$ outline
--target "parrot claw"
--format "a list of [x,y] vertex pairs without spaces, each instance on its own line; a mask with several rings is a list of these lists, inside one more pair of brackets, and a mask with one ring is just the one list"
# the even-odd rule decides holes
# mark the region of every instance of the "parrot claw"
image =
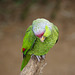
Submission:
[[45,56],[47,55],[42,55],[42,58],[45,59]]
[[31,59],[34,55],[33,53],[31,56]]
[[36,56],[37,59],[40,63],[40,59],[41,57],[40,56]]

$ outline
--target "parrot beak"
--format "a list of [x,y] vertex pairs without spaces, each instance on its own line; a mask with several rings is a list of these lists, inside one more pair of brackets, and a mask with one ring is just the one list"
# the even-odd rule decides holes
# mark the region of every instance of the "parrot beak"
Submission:
[[42,43],[43,41],[44,43],[45,38],[43,35],[40,39]]

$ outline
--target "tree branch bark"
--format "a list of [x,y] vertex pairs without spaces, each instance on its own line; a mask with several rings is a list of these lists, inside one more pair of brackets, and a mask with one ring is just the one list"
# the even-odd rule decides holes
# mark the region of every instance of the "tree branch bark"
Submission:
[[47,64],[44,59],[41,58],[39,63],[39,60],[38,62],[35,56],[33,56],[30,60],[28,64],[26,66],[21,72],[20,75],[41,75],[43,69]]

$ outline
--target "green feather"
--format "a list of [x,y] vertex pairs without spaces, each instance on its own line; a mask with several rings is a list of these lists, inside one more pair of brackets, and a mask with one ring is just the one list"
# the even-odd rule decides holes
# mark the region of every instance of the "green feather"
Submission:
[[36,37],[33,32],[32,29],[32,25],[30,26],[29,27],[26,32],[25,35],[24,40],[23,38],[23,43],[22,48],[26,48],[25,49],[24,53],[21,48],[21,53],[22,51],[25,56],[23,59],[21,67],[21,72],[22,70],[27,64],[30,59],[31,55],[28,55],[27,53],[33,46],[36,39]]
[[56,41],[58,38],[58,30],[55,30],[57,29],[53,26],[55,25],[52,26],[51,35],[50,36],[45,38],[44,42],[41,42],[39,38],[37,37],[34,47],[29,51],[28,50],[28,54],[32,54],[40,56],[43,55],[47,54],[49,50],[53,47],[56,42]]
[[24,58],[23,59],[21,67],[21,72],[25,66],[26,66],[29,61],[31,57],[31,55],[26,54]]
[[[33,24],[28,28],[25,34],[25,36],[23,40],[23,43],[22,48],[23,48],[27,49],[23,52],[21,48],[21,53],[22,51],[25,56],[23,59],[23,61],[21,67],[21,72],[22,70],[27,64],[30,59],[30,58],[32,54],[40,56],[43,55],[47,54],[50,49],[54,46],[58,38],[59,32],[57,27],[51,23],[48,22],[50,21],[47,22],[50,24],[51,24],[51,30],[49,30],[49,29],[46,25],[45,29],[46,31],[43,36],[45,36],[46,37],[43,43],[42,41],[41,43],[40,38],[36,37],[33,32],[32,26]],[[43,21],[41,22],[45,21],[45,18],[44,20],[40,19],[42,20],[39,19],[39,21]],[[38,25],[38,21],[36,20],[34,21],[37,22],[36,25],[37,23],[36,27]],[[46,20],[46,21],[47,21],[48,20]]]
[[48,37],[51,33],[51,31],[49,27],[47,26],[45,26],[45,30],[46,30],[43,36]]
[[[23,43],[22,48],[25,48],[26,50],[24,52],[24,56],[28,50],[31,49],[36,39],[36,37],[33,32],[32,29],[32,25],[30,26],[29,27],[26,32],[25,35],[24,40],[23,38]],[[23,52],[22,50],[21,48],[21,52]]]

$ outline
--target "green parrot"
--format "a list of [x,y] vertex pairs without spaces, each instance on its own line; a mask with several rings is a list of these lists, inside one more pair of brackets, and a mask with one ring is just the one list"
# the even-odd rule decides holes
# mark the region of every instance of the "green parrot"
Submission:
[[39,62],[40,60],[40,56],[42,56],[42,58],[45,58],[45,56],[48,52],[55,44],[58,40],[59,33],[58,29],[54,24],[43,18],[39,18],[39,19],[34,20],[31,26],[30,25],[26,31],[25,36],[23,40],[23,43],[21,51],[23,54],[23,59],[21,67],[21,72],[25,66],[26,66],[32,55],[35,55],[37,58]]

